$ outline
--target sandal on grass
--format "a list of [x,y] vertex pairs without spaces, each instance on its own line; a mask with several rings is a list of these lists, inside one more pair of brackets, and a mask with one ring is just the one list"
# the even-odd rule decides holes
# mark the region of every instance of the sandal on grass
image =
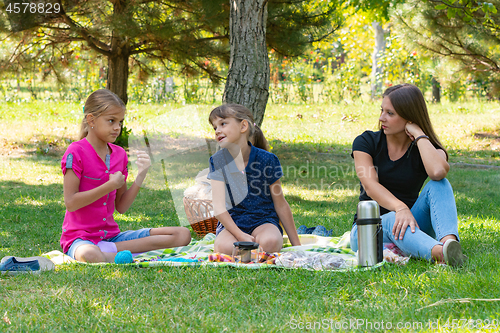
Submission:
[[463,265],[468,259],[462,252],[461,246],[458,241],[452,239],[448,239],[443,245],[443,255],[445,263],[451,266],[455,267],[459,267]]

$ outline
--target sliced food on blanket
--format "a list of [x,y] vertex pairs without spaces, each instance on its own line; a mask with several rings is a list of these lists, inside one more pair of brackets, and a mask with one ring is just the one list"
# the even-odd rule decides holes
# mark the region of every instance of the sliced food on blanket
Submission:
[[339,256],[328,253],[307,253],[303,251],[296,251],[291,252],[287,252],[280,255],[275,261],[276,265],[285,267],[290,268],[302,268],[318,270],[326,270],[341,269],[348,268],[348,264],[344,259]]

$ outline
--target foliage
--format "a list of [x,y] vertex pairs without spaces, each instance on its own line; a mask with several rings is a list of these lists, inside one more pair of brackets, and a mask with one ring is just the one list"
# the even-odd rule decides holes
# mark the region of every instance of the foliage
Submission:
[[120,134],[116,139],[114,143],[119,146],[125,149],[126,150],[128,150],[129,137],[132,131],[133,130],[126,127],[127,126],[122,126],[122,128]]
[[489,81],[491,90],[487,92],[490,97],[496,97],[500,86],[500,48],[499,35],[500,14],[496,9],[500,4],[497,0],[487,3],[475,1],[435,1],[431,0],[426,2],[411,0],[400,6],[395,13],[408,42],[412,43],[421,49],[442,57],[452,59],[460,65],[460,70],[474,77],[475,81]]
[[350,0],[349,3],[356,12],[361,11],[365,13],[370,19],[370,21],[378,21],[384,23],[390,21],[390,12],[393,7],[400,3],[404,2],[404,0]]
[[312,43],[318,42],[328,38],[338,29],[344,21],[342,13],[344,6],[344,0],[338,0],[329,1],[313,0],[285,1],[277,0],[270,0],[268,3],[268,17],[266,29],[266,39],[268,44],[268,48],[274,51],[281,56],[294,57],[299,56],[309,48]]
[[[93,58],[97,54],[109,60],[118,57],[124,57],[126,66],[130,56],[136,66],[146,73],[153,70],[145,60],[149,59],[172,63],[178,66],[178,70],[190,75],[195,73],[204,72],[213,80],[219,80],[222,76],[210,63],[210,59],[228,59],[227,48],[223,41],[228,36],[221,23],[227,16],[223,9],[228,5],[221,0],[213,1],[196,0],[186,1],[150,2],[106,1],[80,0],[82,1],[63,1],[61,5],[63,9],[58,15],[42,19],[37,25],[20,32],[9,34],[10,38],[16,40],[17,46],[12,49],[3,63],[3,71],[24,68],[37,61],[40,68],[48,74],[52,73],[61,81],[61,68],[69,65],[68,59],[72,59],[79,50],[92,51]],[[127,67],[112,70],[128,71]]]
[[[33,25],[11,24],[14,29],[26,29],[20,32],[10,33],[7,38],[13,45],[4,56],[0,66],[1,72],[25,70],[36,65],[46,76],[52,74],[59,80],[64,82],[63,70],[71,65],[70,60],[80,51],[92,51],[93,58],[97,55],[109,59],[124,57],[126,65],[130,56],[136,68],[145,73],[151,74],[155,72],[155,62],[159,63],[166,69],[191,77],[203,73],[217,84],[225,75],[218,63],[227,64],[229,59],[228,34],[229,28],[229,3],[224,0],[191,0],[147,1],[143,2],[125,1],[68,0],[60,2],[63,10],[57,15],[32,18]],[[342,19],[337,10],[337,1],[302,0],[290,3],[277,0],[268,3],[267,41],[270,48],[283,55],[293,56],[299,54],[312,42],[328,36],[339,26]],[[2,31],[8,30],[6,14],[3,10]],[[18,16],[12,14],[8,17],[15,21]],[[127,67],[117,69],[127,74]],[[125,93],[124,100],[128,99]]]
[[[376,19],[385,20],[383,9],[374,9],[377,4],[373,1],[350,2],[351,7],[346,3],[335,12],[330,12],[332,3],[317,1],[300,1],[295,5],[296,21],[290,21],[291,10],[282,1],[269,1],[268,38],[271,79],[270,94],[271,103],[308,103],[351,102],[361,99],[366,99],[371,71],[371,57],[374,43],[372,21]],[[0,89],[1,98],[6,101],[56,100],[67,101],[82,101],[93,91],[107,86],[107,58],[90,49],[86,43],[50,46],[44,44],[49,36],[40,35],[33,38],[34,43],[26,44],[32,38],[29,31],[5,36],[0,45],[0,58],[10,59],[1,72]],[[429,92],[432,78],[436,79],[442,88],[442,95],[451,100],[462,100],[471,96],[483,98],[494,98],[500,95],[500,74],[486,70],[482,72],[465,70],[461,63],[422,48],[414,43],[414,37],[401,22],[388,15],[383,28],[391,32],[387,33],[386,52],[379,58],[379,65],[382,69],[378,78],[384,87],[403,82],[414,83],[425,92]],[[133,54],[130,64],[129,84],[128,88],[130,101],[145,103],[219,103],[222,96],[221,85],[213,82],[209,73],[203,71],[199,74],[194,70],[188,70],[180,64],[146,53]],[[224,57],[199,58],[203,67],[210,67],[218,75],[225,76],[228,69]],[[335,23],[331,30],[319,29],[326,16],[320,16],[320,12],[327,13]],[[296,28],[283,33],[276,29],[287,20]],[[173,90],[165,90],[166,78],[174,78]],[[25,52],[17,58],[10,55],[19,45]],[[318,14],[318,21],[311,21],[308,27],[306,15]],[[382,6],[390,12],[396,1],[387,1]],[[406,13],[411,7],[399,6],[397,13]],[[306,37],[317,30],[316,38]],[[495,48],[490,48],[491,53],[499,55]],[[217,43],[227,46],[222,38]],[[24,41],[20,43],[16,36],[23,37]],[[341,28],[330,34],[342,22]],[[288,41],[276,42],[288,36]],[[306,41],[322,39],[311,44]],[[318,28],[312,29],[313,23],[318,24]],[[406,17],[412,17],[410,11]],[[303,23],[304,28],[298,28]]]

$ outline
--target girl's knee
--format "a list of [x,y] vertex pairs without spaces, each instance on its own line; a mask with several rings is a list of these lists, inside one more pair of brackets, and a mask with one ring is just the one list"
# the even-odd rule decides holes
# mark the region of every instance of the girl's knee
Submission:
[[106,261],[104,256],[103,254],[97,246],[86,246],[82,248],[78,248],[75,254],[75,258],[77,261],[93,263],[104,262]]
[[168,242],[169,243],[170,243],[172,238],[173,240],[173,244],[169,244],[170,248],[172,245],[175,247],[188,245],[191,241],[191,234],[189,230],[185,227],[172,227],[172,229],[169,229],[168,235],[170,235]]
[[283,244],[283,240],[275,237],[262,237],[258,239],[257,240],[257,241],[262,249],[266,252],[277,252],[281,250]]
[[177,231],[177,235],[176,235],[179,240],[179,242],[183,244],[184,245],[188,245],[191,241],[191,233],[189,229],[184,227],[179,227],[179,228]]
[[229,241],[224,241],[220,239],[218,241],[217,237],[214,243],[214,252],[217,253],[221,253],[225,254],[232,255],[233,247],[233,243],[232,243]]

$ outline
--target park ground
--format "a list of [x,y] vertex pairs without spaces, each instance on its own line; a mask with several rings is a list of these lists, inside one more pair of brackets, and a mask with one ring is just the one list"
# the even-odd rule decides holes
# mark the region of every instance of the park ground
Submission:
[[[170,331],[195,332],[246,331],[273,332],[333,330],[374,331],[498,330],[500,317],[500,289],[498,259],[500,252],[500,103],[471,101],[430,105],[431,118],[443,144],[449,149],[451,168],[448,178],[454,189],[463,249],[470,259],[464,267],[455,269],[413,259],[405,266],[387,265],[375,271],[341,273],[331,272],[197,268],[159,268],[141,269],[111,265],[74,265],[57,267],[56,271],[40,275],[0,276],[0,330],[8,332],[105,331]],[[65,210],[63,197],[60,159],[66,147],[76,139],[82,114],[80,104],[48,102],[3,103],[0,108],[0,255],[32,256],[59,249],[59,238]],[[377,129],[379,104],[358,102],[350,104],[300,105],[268,105],[263,130],[285,171],[283,181],[286,198],[290,204],[297,225],[324,225],[338,237],[351,228],[359,188],[350,153],[352,140],[365,129]],[[156,130],[173,139],[185,136],[209,138],[212,134],[206,119],[212,105],[130,104],[125,124],[136,136],[159,124],[164,126]],[[172,192],[156,183],[152,174],[150,185],[142,190],[131,210],[115,217],[123,230],[179,224],[171,194],[188,181],[180,172],[169,174]],[[208,166],[196,159],[185,169],[194,173]]]

